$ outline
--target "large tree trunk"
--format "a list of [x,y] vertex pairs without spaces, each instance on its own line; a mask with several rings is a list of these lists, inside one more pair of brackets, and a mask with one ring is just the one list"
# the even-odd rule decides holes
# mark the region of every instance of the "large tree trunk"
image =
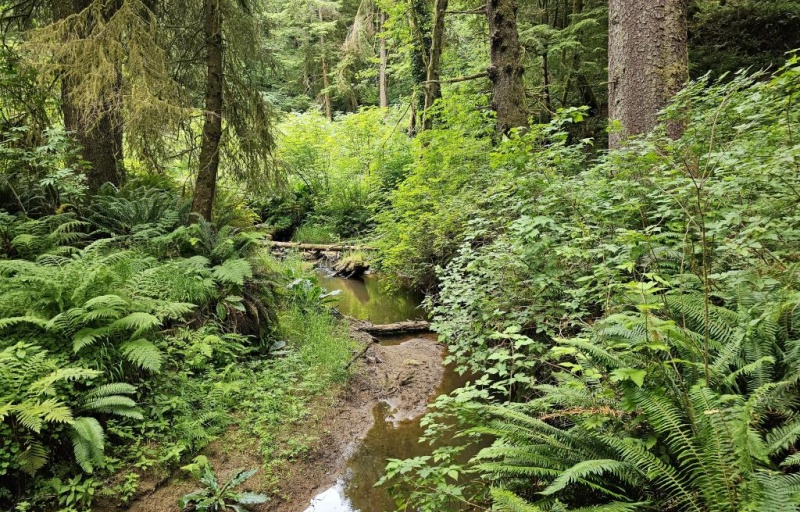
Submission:
[[[381,108],[387,108],[388,106],[387,76],[388,56],[385,36],[382,35],[380,39],[380,48],[379,81],[379,99]],[[383,32],[386,21],[386,14],[382,11],[380,14],[380,31]]]
[[202,135],[202,142],[199,160],[199,166],[191,212],[198,214],[206,220],[211,221],[213,203],[215,196],[220,158],[219,148],[222,131],[223,93],[223,55],[222,14],[218,0],[204,0],[204,27],[207,73],[205,107],[205,116]]
[[425,86],[425,100],[423,116],[423,131],[432,128],[433,122],[433,117],[430,110],[436,100],[441,98],[440,69],[440,62],[444,41],[444,23],[445,15],[448,5],[448,0],[435,0],[434,19],[431,41],[431,46],[427,66],[427,70]]
[[511,128],[528,126],[528,114],[522,77],[524,70],[522,63],[522,54],[517,27],[517,7],[516,0],[488,0],[486,13],[489,27],[491,64],[487,71],[493,85],[492,107],[497,112],[497,129],[499,133],[507,133]]
[[[111,97],[97,100],[101,104],[93,106],[80,104],[73,96],[73,92],[80,84],[81,77],[66,71],[61,81],[61,91],[62,111],[66,130],[72,132],[82,149],[81,156],[91,167],[84,172],[90,192],[96,192],[103,184],[108,183],[119,186],[123,183],[125,175],[123,156],[123,124],[121,114],[121,84],[122,76],[118,66],[115,81],[117,85],[111,93]],[[54,0],[53,5],[56,18],[63,19],[69,16],[79,14],[91,5],[93,0]],[[120,7],[120,1],[109,3],[105,16],[110,19]],[[78,37],[89,37],[93,27],[87,27]]]
[[[609,118],[620,122],[623,130],[609,134],[609,148],[619,148],[628,136],[645,133],[655,126],[658,112],[685,83],[688,79],[687,30],[688,0],[651,0],[644,2],[633,0],[609,0]],[[676,124],[668,127],[669,135],[675,137],[680,135],[682,127]]]

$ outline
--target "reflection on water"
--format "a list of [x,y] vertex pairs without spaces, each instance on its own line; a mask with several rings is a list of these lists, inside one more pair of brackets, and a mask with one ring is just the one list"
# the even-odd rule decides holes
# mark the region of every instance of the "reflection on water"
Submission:
[[423,297],[408,290],[399,289],[388,293],[383,289],[378,276],[372,275],[365,276],[361,279],[346,279],[338,277],[331,277],[321,272],[318,277],[319,284],[328,291],[342,290],[338,297],[337,309],[343,314],[363,320],[368,320],[375,324],[391,323],[406,320],[425,319],[425,311],[418,307]]
[[[373,486],[383,474],[387,459],[392,458],[402,459],[419,456],[430,455],[436,446],[420,443],[419,438],[423,431],[420,421],[422,417],[395,423],[386,419],[391,415],[390,407],[384,403],[380,403],[373,409],[374,423],[361,445],[348,462],[344,476],[332,487],[314,498],[305,512],[388,512],[396,510],[395,504],[388,494],[386,488]],[[460,376],[450,367],[445,367],[443,378],[431,400],[442,394],[446,394],[463,385],[469,380],[467,376]]]
[[340,477],[334,486],[316,496],[311,500],[311,504],[306,510],[306,512],[351,512],[354,510],[352,505],[344,494],[344,481]]

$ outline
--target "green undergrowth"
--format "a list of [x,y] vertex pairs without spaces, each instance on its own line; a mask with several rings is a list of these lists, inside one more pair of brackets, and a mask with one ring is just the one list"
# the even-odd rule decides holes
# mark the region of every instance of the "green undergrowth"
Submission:
[[69,212],[33,217],[0,213],[0,467],[0,509],[82,512],[98,501],[123,503],[133,497],[145,472],[169,473],[235,424],[258,439],[266,465],[271,462],[275,437],[280,430],[304,417],[310,399],[347,379],[344,368],[352,347],[346,329],[326,310],[321,290],[297,262],[277,262],[261,244],[261,233],[220,223],[190,222],[187,205],[172,190],[142,189],[112,190],[75,202]]
[[[389,462],[386,480],[396,484],[399,508],[426,511],[489,509],[504,512],[627,511],[723,512],[800,511],[800,363],[800,209],[800,115],[800,60],[796,56],[772,77],[739,74],[718,82],[705,79],[688,85],[662,114],[662,121],[683,125],[683,136],[673,141],[662,126],[619,149],[595,155],[590,140],[573,140],[567,127],[582,120],[583,110],[564,110],[551,124],[534,126],[481,155],[455,151],[454,125],[440,133],[430,132],[430,150],[395,194],[384,231],[385,264],[422,280],[438,277],[433,326],[449,350],[448,360],[476,375],[473,384],[436,401],[435,412],[423,420],[427,438],[453,439],[495,441],[465,465],[455,456],[464,447],[447,444],[429,456]],[[441,190],[451,190],[445,201],[423,202]],[[457,166],[439,172],[438,160]],[[422,237],[409,236],[427,225]]]

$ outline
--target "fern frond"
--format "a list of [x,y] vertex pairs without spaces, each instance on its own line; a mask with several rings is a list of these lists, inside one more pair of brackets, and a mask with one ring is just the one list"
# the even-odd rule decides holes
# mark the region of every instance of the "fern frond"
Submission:
[[121,345],[120,349],[129,361],[140,368],[154,372],[159,372],[161,368],[163,355],[160,349],[151,342],[145,339],[138,339],[126,342]]
[[83,411],[92,411],[143,420],[143,416],[136,408],[136,402],[128,397],[117,395],[112,395],[92,399],[85,401],[82,407]]
[[22,470],[27,474],[32,475],[40,469],[46,464],[48,452],[40,442],[32,442],[17,457],[17,462]]
[[53,385],[60,381],[74,381],[87,379],[96,377],[102,373],[98,371],[82,368],[59,368],[50,374],[35,381],[30,385],[29,392],[34,395],[49,394],[54,394]]
[[243,259],[229,259],[213,268],[213,277],[218,281],[225,284],[231,284],[240,286],[244,285],[245,280],[252,278],[253,274],[251,263]]
[[118,382],[119,383],[109,383],[97,387],[88,392],[85,396],[87,399],[91,399],[115,395],[119,395],[134,394],[136,391],[136,387],[130,384]]
[[611,491],[596,482],[592,481],[592,477],[600,476],[604,474],[609,473],[621,480],[631,483],[632,476],[636,471],[636,467],[627,463],[609,459],[603,459],[599,460],[584,460],[563,471],[556,479],[551,482],[549,486],[539,493],[546,496],[553,494],[562,490],[572,483],[580,483],[587,485],[608,495],[618,498],[622,497],[616,492]]
[[791,447],[795,445],[800,437],[800,419],[796,419],[790,423],[775,428],[767,434],[766,439],[768,446],[768,450],[770,454],[774,454]]
[[52,398],[42,401],[26,401],[15,406],[16,416],[21,425],[34,432],[40,433],[44,424],[49,422],[56,423],[72,423],[72,413],[69,407],[54,398]]
[[86,347],[93,345],[96,341],[109,335],[110,329],[106,326],[101,328],[86,328],[82,329],[76,333],[73,339],[73,352],[77,354],[81,350]]
[[89,417],[77,417],[72,425],[72,431],[71,435],[76,461],[83,470],[88,473],[93,473],[95,466],[102,464],[105,439],[105,434],[100,424],[95,418]]
[[161,325],[159,318],[151,314],[143,312],[133,312],[115,321],[109,325],[109,329],[114,330],[134,330],[130,338],[135,338],[140,336],[146,332],[155,328]]
[[21,324],[28,324],[45,329],[48,323],[46,320],[32,316],[19,316],[17,317],[4,318],[0,319],[0,330],[17,326]]
[[529,503],[514,493],[505,489],[499,488],[492,488],[490,491],[494,504],[495,508],[498,512],[543,512],[542,509]]

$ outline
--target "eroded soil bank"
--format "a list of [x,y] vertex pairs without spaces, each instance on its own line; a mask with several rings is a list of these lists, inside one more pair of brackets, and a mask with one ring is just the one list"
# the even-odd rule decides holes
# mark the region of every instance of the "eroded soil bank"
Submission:
[[[371,348],[356,364],[353,378],[332,397],[322,398],[313,406],[311,414],[301,423],[287,426],[284,439],[298,439],[298,433],[307,440],[307,447],[294,457],[282,462],[268,474],[263,470],[245,484],[244,488],[271,495],[271,500],[266,504],[252,507],[253,511],[301,512],[307,508],[312,498],[333,485],[344,471],[349,457],[353,454],[374,423],[373,412],[378,404],[385,403],[391,408],[392,420],[399,421],[421,416],[443,377],[442,349],[433,335],[418,336],[398,344],[376,344],[357,330],[352,334],[363,343],[371,343]],[[203,452],[215,469],[220,479],[224,482],[237,468],[264,467],[265,462],[258,451],[257,443],[247,439],[234,426],[219,440],[208,446]],[[141,497],[131,504],[128,512],[174,512],[178,510],[177,499],[198,487],[195,482],[178,473],[157,488],[151,483],[149,490],[143,482]]]

